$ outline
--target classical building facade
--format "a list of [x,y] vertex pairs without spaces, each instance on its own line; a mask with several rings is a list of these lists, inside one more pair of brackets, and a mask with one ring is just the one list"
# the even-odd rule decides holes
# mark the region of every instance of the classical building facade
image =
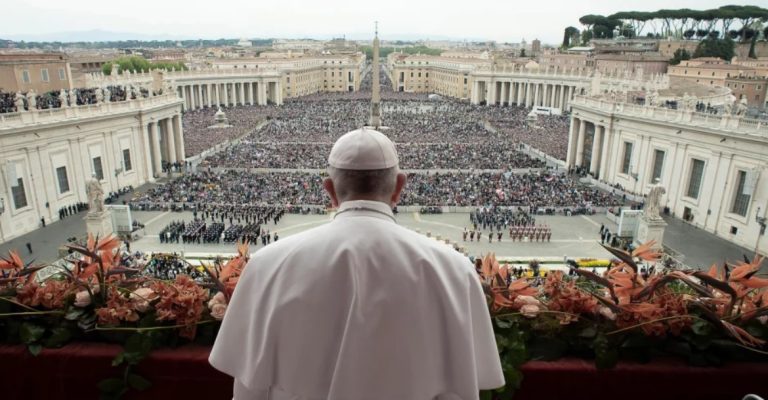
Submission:
[[102,183],[105,192],[112,192],[130,185],[135,187],[155,180],[162,172],[163,162],[184,161],[184,138],[181,121],[181,101],[174,93],[128,101],[7,114],[0,115],[0,198],[5,210],[0,216],[0,243],[41,227],[43,219],[48,223],[59,219],[59,209],[87,201],[84,184],[94,174]]
[[566,165],[586,168],[597,179],[612,185],[619,185],[629,192],[645,195],[657,178],[667,191],[660,204],[668,208],[670,213],[700,228],[750,249],[756,249],[764,254],[768,251],[768,240],[765,234],[768,205],[768,126],[765,122],[728,115],[715,115],[690,111],[634,105],[579,96],[572,101],[571,127]]
[[13,92],[26,92],[33,90],[39,94],[55,90],[72,88],[72,75],[67,55],[63,53],[20,53],[0,53],[0,91]]
[[91,75],[86,83],[88,87],[123,86],[127,84],[142,87],[157,86],[157,82],[162,82],[161,87],[173,86],[182,100],[184,110],[223,106],[282,104],[285,98],[292,98],[322,92],[342,92],[359,90],[365,63],[365,56],[361,52],[353,55],[321,55],[293,58],[270,58],[266,57],[243,59],[225,59],[214,62],[210,68],[181,71],[156,71],[136,74],[126,73],[117,76]]

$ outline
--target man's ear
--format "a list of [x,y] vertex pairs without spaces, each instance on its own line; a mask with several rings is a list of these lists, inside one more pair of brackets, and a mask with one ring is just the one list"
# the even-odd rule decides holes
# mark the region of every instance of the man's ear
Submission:
[[407,175],[401,172],[397,174],[396,185],[390,200],[393,207],[399,202],[401,193],[405,186],[407,179]]
[[332,206],[336,208],[339,207],[339,201],[335,189],[333,182],[330,177],[324,178],[323,185],[324,188],[331,198],[331,202]]

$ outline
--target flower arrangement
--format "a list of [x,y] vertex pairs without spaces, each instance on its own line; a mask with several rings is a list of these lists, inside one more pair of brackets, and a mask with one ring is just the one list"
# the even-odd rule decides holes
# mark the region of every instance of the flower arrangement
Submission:
[[[124,379],[105,380],[102,391],[113,397],[119,397],[131,387],[138,389],[148,386],[148,382],[130,371],[154,347],[172,345],[180,340],[211,344],[237,281],[248,260],[248,243],[238,244],[238,255],[222,265],[218,263],[201,266],[204,272],[195,279],[181,273],[173,279],[158,279],[157,262],[134,266],[127,262],[128,255],[119,250],[121,242],[115,237],[100,238],[89,236],[87,243],[67,245],[78,256],[68,267],[60,267],[48,278],[42,281],[35,277],[44,266],[25,265],[18,254],[12,251],[6,258],[0,258],[0,336],[8,343],[26,345],[32,354],[36,355],[45,347],[60,347],[73,340],[117,341],[124,344],[125,352],[118,356],[113,365],[127,364]],[[199,338],[198,326],[212,326],[203,339]]]
[[[761,259],[747,260],[732,265],[714,266],[707,272],[671,270],[645,276],[639,271],[638,262],[657,262],[659,255],[651,250],[653,243],[646,243],[630,253],[607,247],[615,258],[604,274],[595,274],[587,268],[572,268],[573,277],[553,270],[544,276],[515,278],[507,266],[501,266],[492,253],[481,259],[478,276],[484,286],[507,385],[502,391],[483,393],[484,398],[505,397],[515,392],[523,379],[519,366],[529,360],[552,360],[568,355],[595,359],[597,367],[609,368],[621,359],[648,360],[659,354],[677,355],[696,365],[716,365],[730,359],[768,360],[766,348],[768,337],[768,279],[759,276]],[[26,345],[31,353],[36,355],[45,347],[60,347],[73,340],[118,341],[125,348],[112,363],[125,368],[118,378],[103,380],[99,386],[106,397],[118,398],[131,389],[144,389],[151,383],[135,373],[134,368],[153,348],[191,342],[211,344],[249,257],[247,243],[238,244],[235,258],[196,267],[170,255],[140,263],[132,263],[115,237],[89,237],[86,243],[68,245],[79,257],[44,281],[36,278],[44,266],[26,265],[15,251],[0,260],[0,336],[5,343]],[[161,270],[170,260],[182,266],[170,274]]]
[[[708,272],[671,270],[644,278],[638,267],[637,261],[657,262],[661,255],[651,250],[654,243],[650,241],[631,252],[605,247],[617,258],[603,275],[571,267],[577,278],[572,279],[559,271],[552,271],[544,278],[509,281],[506,269],[500,267],[493,254],[483,257],[479,278],[485,287],[507,384],[498,394],[509,394],[519,387],[522,377],[519,367],[527,360],[552,360],[567,355],[594,358],[599,368],[613,367],[621,358],[648,361],[652,356],[664,354],[682,356],[694,365],[717,365],[728,359],[743,359],[768,360],[765,344],[768,337],[768,279],[757,277],[762,259],[746,260],[735,265],[713,266]],[[486,392],[486,399],[495,395]]]

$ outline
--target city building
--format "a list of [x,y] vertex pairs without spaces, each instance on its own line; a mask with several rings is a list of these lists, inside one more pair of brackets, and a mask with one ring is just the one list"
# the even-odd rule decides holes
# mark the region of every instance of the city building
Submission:
[[567,166],[585,168],[594,176],[596,185],[602,185],[609,190],[617,185],[630,192],[642,195],[647,194],[657,178],[667,190],[661,204],[672,214],[691,224],[744,247],[765,253],[768,248],[768,238],[765,234],[768,203],[768,173],[765,155],[768,154],[768,125],[759,121],[728,115],[717,115],[636,105],[578,95],[571,102],[572,111]]
[[62,89],[72,88],[72,75],[66,54],[62,53],[5,52],[1,52],[0,57],[0,90],[8,92],[26,92],[33,90],[39,94]]
[[678,65],[669,67],[669,74],[671,82],[689,82],[712,86],[720,86],[729,88],[737,100],[746,99],[750,107],[764,108],[766,104],[766,95],[768,88],[768,78],[759,74],[763,73],[764,69],[758,69],[748,64],[736,63],[730,63],[717,58],[698,58],[690,60],[683,61]]
[[35,110],[0,116],[0,198],[6,209],[0,216],[0,243],[40,227],[43,220],[47,223],[59,220],[59,209],[87,202],[85,183],[93,175],[100,179],[106,193],[130,186],[137,187],[162,175],[162,164],[184,161],[184,139],[181,122],[181,100],[175,95],[168,94],[120,102],[62,108],[53,113]]

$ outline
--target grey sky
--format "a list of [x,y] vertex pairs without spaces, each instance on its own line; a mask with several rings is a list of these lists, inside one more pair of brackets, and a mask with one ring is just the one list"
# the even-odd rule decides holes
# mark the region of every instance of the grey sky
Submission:
[[39,39],[28,35],[96,30],[142,34],[142,38],[149,36],[172,36],[181,38],[260,37],[313,37],[346,36],[350,38],[367,38],[372,34],[373,20],[379,20],[381,37],[405,36],[425,38],[486,39],[509,42],[538,38],[547,43],[560,43],[564,27],[571,25],[579,27],[578,18],[585,14],[610,14],[617,11],[639,10],[648,11],[664,8],[681,8],[702,9],[731,4],[767,6],[766,0],[744,0],[727,2],[706,0],[585,1],[581,0],[515,1],[384,0],[375,2],[344,0],[224,0],[210,1],[150,0],[116,1],[112,0],[9,0],[11,4],[3,8],[0,38]]

